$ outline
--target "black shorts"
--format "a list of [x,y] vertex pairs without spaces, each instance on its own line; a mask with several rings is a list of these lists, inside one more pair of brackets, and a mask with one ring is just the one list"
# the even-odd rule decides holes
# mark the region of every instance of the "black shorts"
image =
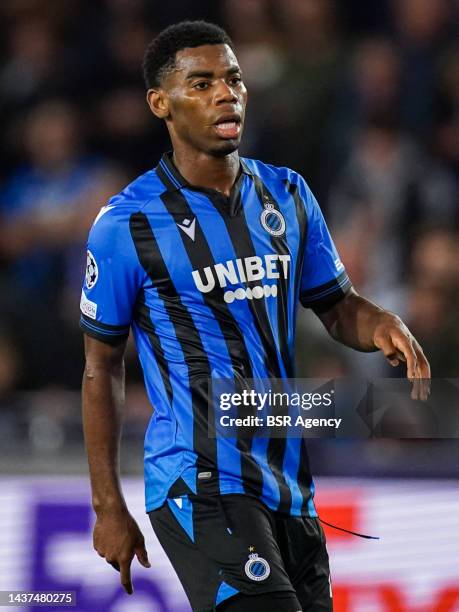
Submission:
[[331,612],[332,604],[329,564],[324,534],[318,518],[290,517],[271,511],[258,499],[239,494],[218,496],[191,495],[168,499],[162,507],[149,513],[150,521],[184,588],[194,612],[213,612],[219,604],[240,593],[248,595],[279,592],[292,593],[292,599],[297,598],[303,610],[311,612]]

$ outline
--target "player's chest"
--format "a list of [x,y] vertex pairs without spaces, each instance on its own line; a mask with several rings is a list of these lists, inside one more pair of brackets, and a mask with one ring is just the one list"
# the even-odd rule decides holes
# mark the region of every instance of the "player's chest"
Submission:
[[251,199],[247,198],[228,215],[223,203],[210,203],[192,194],[187,194],[186,202],[175,200],[173,204],[166,202],[167,214],[157,213],[149,219],[157,244],[156,255],[160,260],[157,267],[168,272],[156,280],[157,288],[169,294],[172,286],[176,293],[201,302],[213,299],[230,303],[240,300],[277,297],[277,286],[279,282],[290,284],[297,265],[300,231],[294,209],[288,201]]

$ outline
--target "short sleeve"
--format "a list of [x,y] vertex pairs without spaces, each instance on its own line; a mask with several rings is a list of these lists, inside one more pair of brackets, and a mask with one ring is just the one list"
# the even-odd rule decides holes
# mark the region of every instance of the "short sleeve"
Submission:
[[298,176],[298,187],[300,196],[304,203],[306,208],[307,224],[303,265],[301,277],[300,292],[300,301],[304,307],[312,308],[317,312],[323,312],[342,299],[352,285],[334,244],[321,210],[317,201],[302,177]]
[[103,208],[90,231],[87,247],[87,260],[80,305],[80,327],[83,332],[102,341],[116,345],[128,337],[137,295],[142,286],[144,273],[139,263],[129,230],[129,215],[123,211],[118,211],[107,206],[105,215]]

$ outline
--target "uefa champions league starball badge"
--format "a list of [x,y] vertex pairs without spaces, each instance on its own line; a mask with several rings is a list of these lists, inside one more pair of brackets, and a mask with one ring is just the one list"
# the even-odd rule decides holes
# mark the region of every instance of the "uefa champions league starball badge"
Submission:
[[265,559],[261,557],[256,553],[249,554],[248,560],[245,565],[245,572],[249,579],[256,581],[262,581],[268,578],[270,574],[270,568],[269,564]]
[[269,197],[265,195],[263,198],[263,203],[264,209],[260,217],[261,224],[266,231],[273,236],[277,237],[281,236],[285,233],[286,225],[285,220],[280,211],[275,208],[274,204],[270,202]]
[[95,259],[92,253],[88,249],[87,253],[87,257],[86,272],[85,283],[88,290],[92,288],[96,284],[98,277],[98,267]]

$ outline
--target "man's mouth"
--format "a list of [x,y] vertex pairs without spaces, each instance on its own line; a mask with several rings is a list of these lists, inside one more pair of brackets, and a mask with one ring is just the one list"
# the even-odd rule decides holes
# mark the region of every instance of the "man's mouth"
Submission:
[[233,139],[238,137],[240,133],[241,129],[241,121],[239,117],[233,117],[229,118],[223,118],[217,121],[214,125],[214,127],[218,135],[222,138],[229,139]]

